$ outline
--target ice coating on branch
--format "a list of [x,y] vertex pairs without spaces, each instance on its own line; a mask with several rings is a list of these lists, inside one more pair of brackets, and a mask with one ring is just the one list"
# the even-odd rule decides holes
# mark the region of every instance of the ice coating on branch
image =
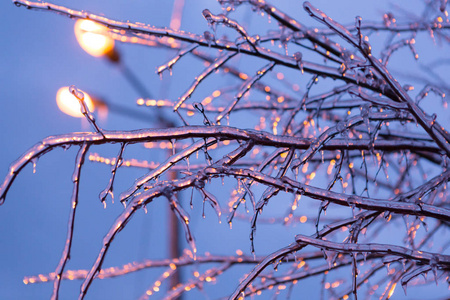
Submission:
[[76,158],[74,171],[72,175],[73,187],[70,205],[70,213],[66,240],[64,249],[59,262],[55,270],[56,277],[54,281],[52,299],[57,299],[58,297],[61,279],[67,262],[70,259],[74,228],[75,217],[76,213],[76,209],[78,205],[79,187],[81,171],[82,166],[84,162],[89,146],[85,143],[81,145]]
[[360,111],[361,109],[360,114],[363,119],[363,121],[367,128],[369,134],[370,136],[370,122],[369,118],[371,106],[368,104],[364,104],[366,105],[361,106]]
[[157,72],[160,76],[163,71],[168,70],[171,74],[171,71],[176,62],[178,62],[180,58],[191,52],[199,46],[200,45],[195,43],[179,51],[179,53],[167,63],[157,68]]
[[75,87],[77,86],[71,85],[69,88],[69,92],[75,96],[76,98],[80,100],[80,102],[84,100],[85,97],[83,92],[80,90]]
[[191,86],[180,98],[176,105],[175,105],[173,110],[175,111],[189,98],[190,98],[200,83],[209,75],[220,67],[237,54],[238,53],[232,52],[230,52],[225,54],[218,58],[205,69],[195,80]]
[[205,40],[207,41],[209,47],[210,45],[211,47],[211,44],[215,42],[215,38],[214,34],[208,31],[205,31],[203,35]]
[[303,72],[303,56],[301,52],[295,52],[293,56],[294,56],[295,61],[296,61],[299,68],[303,75],[304,70]]
[[260,70],[259,70],[255,76],[246,80],[241,86],[235,98],[224,110],[224,111],[217,116],[216,121],[219,123],[224,116],[228,116],[229,114],[236,105],[247,92],[251,89],[254,84],[270,71],[272,70],[276,63],[272,62],[271,62]]
[[113,186],[116,174],[118,169],[122,166],[123,160],[123,154],[125,147],[125,143],[123,143],[115,160],[114,164],[111,168],[111,176],[107,186],[99,195],[100,200],[104,205],[104,207],[106,207],[106,203],[105,201],[107,196],[110,195],[112,199],[113,203],[114,201]]
[[[126,201],[140,189],[143,185],[156,178],[166,171],[173,165],[182,160],[187,159],[194,153],[195,153],[200,149],[204,147],[206,141],[200,140],[198,141],[177,154],[170,156],[165,162],[160,164],[157,168],[150,172],[144,175],[137,179],[133,185],[127,190],[123,192],[120,196],[120,201],[122,202]],[[215,139],[211,139],[207,140],[208,144],[215,141]]]
[[255,40],[254,38],[249,36],[244,28],[238,23],[234,20],[230,19],[226,16],[222,14],[216,15],[212,14],[208,9],[204,9],[202,13],[204,17],[207,21],[210,26],[212,26],[214,31],[215,31],[215,25],[218,24],[222,24],[235,30],[248,42],[255,52],[259,52],[255,45]]

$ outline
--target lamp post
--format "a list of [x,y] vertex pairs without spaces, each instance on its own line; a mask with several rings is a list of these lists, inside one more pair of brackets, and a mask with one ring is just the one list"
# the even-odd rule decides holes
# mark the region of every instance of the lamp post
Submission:
[[[109,61],[117,66],[127,80],[139,94],[142,98],[152,98],[151,94],[132,72],[132,71],[125,66],[121,60],[120,54],[115,47],[115,43],[113,38],[109,36],[109,31],[107,27],[90,20],[80,19],[75,23],[75,35],[78,42],[83,49],[92,56],[99,57],[106,57]],[[170,258],[175,259],[181,256],[180,245],[180,232],[177,217],[170,209],[168,219],[169,240],[168,244]],[[159,113],[152,117],[160,127],[174,127],[175,123],[164,117],[163,113]],[[122,114],[127,114],[136,117],[136,112],[124,107],[108,104],[108,108],[116,110]],[[180,282],[180,272],[177,269],[171,277],[170,288],[176,287]],[[168,171],[169,180],[174,180],[178,177],[176,171]],[[168,153],[169,157],[172,153],[169,149]],[[182,299],[182,297],[177,297],[178,300]],[[149,116],[145,117],[149,120]]]

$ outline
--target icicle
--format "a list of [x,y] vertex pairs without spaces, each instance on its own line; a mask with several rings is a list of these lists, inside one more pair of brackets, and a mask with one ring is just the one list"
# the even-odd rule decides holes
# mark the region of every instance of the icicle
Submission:
[[401,285],[405,294],[406,296],[407,294],[407,282],[402,282]]
[[326,260],[328,265],[328,269],[331,270],[331,269],[335,263],[338,253],[333,251],[327,251],[325,255],[326,255]]
[[353,218],[355,218],[355,210],[356,206],[355,204],[357,201],[355,197],[351,196],[350,195],[347,199],[347,202],[348,204],[352,209]]
[[303,56],[301,52],[295,52],[294,55],[293,55],[296,62],[302,74],[304,73],[303,68],[303,62],[302,58]]
[[172,155],[175,155],[176,152],[175,151],[176,146],[175,142],[176,144],[176,139],[171,139],[172,153]]
[[367,128],[369,134],[370,136],[370,126],[369,117],[371,106],[369,104],[365,104],[360,108],[361,110],[360,114],[363,119],[363,121]]
[[215,38],[214,34],[210,33],[212,32],[206,31],[204,33],[204,37],[207,42],[209,48],[210,46],[211,48],[211,44],[214,42],[215,44]]
[[33,174],[37,173],[36,172],[36,169],[38,158],[33,158],[31,161],[33,168]]
[[347,125],[345,121],[339,121],[336,126],[336,130],[344,137],[347,145],[349,144],[348,139],[347,129]]
[[205,219],[206,218],[205,213],[205,204],[206,200],[204,197],[203,201],[202,212],[202,218]]
[[437,266],[439,260],[437,256],[435,255],[433,255],[432,259],[430,261],[430,266],[433,273],[436,285],[437,287],[438,283]]
[[190,166],[189,157],[185,157],[186,165],[187,163],[187,169],[189,173],[190,171]]
[[[108,195],[110,195],[112,199],[115,199],[114,198],[114,195],[110,188],[106,188],[106,189],[102,191],[99,195],[99,200],[100,198],[101,202],[105,202],[106,199]],[[114,200],[113,200],[113,204],[114,202]]]

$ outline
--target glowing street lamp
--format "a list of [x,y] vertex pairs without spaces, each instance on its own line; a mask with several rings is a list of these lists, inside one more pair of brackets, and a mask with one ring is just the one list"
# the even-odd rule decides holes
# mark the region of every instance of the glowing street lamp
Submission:
[[115,64],[120,70],[124,76],[133,87],[137,91],[141,97],[152,98],[151,94],[133,73],[133,72],[126,67],[120,60],[120,54],[116,49],[114,39],[110,36],[108,27],[91,20],[84,19],[80,19],[76,21],[74,30],[76,38],[81,47],[89,54],[95,57],[106,57],[111,62]]
[[76,38],[82,49],[91,55],[95,57],[107,56],[111,61],[117,62],[120,58],[114,48],[115,44],[114,39],[108,35],[108,28],[105,26],[90,20],[80,19],[76,21],[74,29]]
[[[81,118],[84,117],[81,111],[81,106],[79,101],[69,90],[68,86],[60,88],[57,92],[56,101],[59,108],[62,112],[73,117]],[[95,107],[94,102],[90,96],[84,92],[84,101],[90,112],[94,111]]]

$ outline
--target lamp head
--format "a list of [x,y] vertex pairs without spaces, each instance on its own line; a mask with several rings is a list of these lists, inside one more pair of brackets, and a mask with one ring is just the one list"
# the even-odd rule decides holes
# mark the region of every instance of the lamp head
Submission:
[[80,19],[76,21],[74,30],[76,38],[82,49],[91,55],[96,57],[105,56],[105,55],[113,61],[117,61],[118,59],[117,53],[114,50],[114,39],[109,36],[107,27],[91,20]]

